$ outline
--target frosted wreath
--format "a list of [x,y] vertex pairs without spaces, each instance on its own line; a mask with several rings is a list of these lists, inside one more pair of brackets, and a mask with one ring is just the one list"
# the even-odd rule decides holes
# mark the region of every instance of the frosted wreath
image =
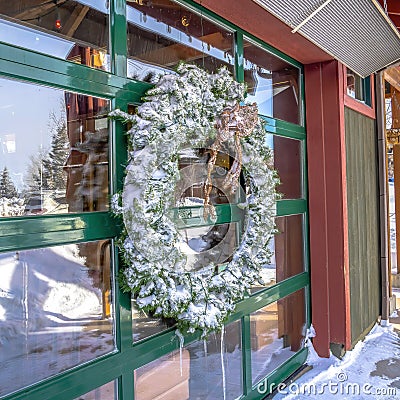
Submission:
[[[179,152],[185,149],[208,149],[216,138],[216,120],[227,107],[233,108],[244,100],[245,86],[235,81],[227,69],[221,68],[216,74],[210,74],[194,65],[180,64],[176,74],[163,75],[153,88],[147,91],[144,102],[133,116],[116,109],[109,115],[114,118],[121,118],[133,125],[128,132],[130,141],[130,156],[122,193],[112,196],[112,206],[114,213],[123,216],[124,226],[119,243],[126,264],[119,277],[122,290],[132,292],[138,308],[155,316],[174,319],[180,332],[194,332],[197,328],[205,335],[212,331],[221,329],[229,314],[233,312],[237,301],[248,295],[252,284],[261,283],[261,268],[270,262],[269,242],[274,232],[274,223],[277,177],[276,172],[271,168],[272,154],[267,145],[262,120],[258,118],[252,134],[240,138],[244,178],[247,184],[246,201],[239,205],[244,211],[244,231],[241,242],[223,271],[217,272],[214,264],[207,265],[199,270],[191,271],[187,270],[187,255],[181,250],[186,246],[175,221],[173,209],[177,207],[176,188],[180,178],[179,162]],[[224,151],[229,153],[235,145],[233,137],[225,146]]]

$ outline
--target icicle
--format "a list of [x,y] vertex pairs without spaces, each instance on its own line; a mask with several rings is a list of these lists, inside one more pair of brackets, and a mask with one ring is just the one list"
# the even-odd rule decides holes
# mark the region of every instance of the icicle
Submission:
[[175,332],[176,336],[178,336],[180,343],[180,370],[181,378],[183,375],[183,351],[184,341],[184,337],[181,332],[177,329]]
[[221,332],[221,351],[220,356],[221,354],[221,363],[223,387],[223,399],[226,400],[226,379],[225,375],[224,356],[224,327],[223,325]]
[[207,341],[204,337],[203,342],[204,357],[205,363],[205,370],[207,375],[208,373],[208,356],[207,358],[208,354],[207,355],[208,351],[207,346]]

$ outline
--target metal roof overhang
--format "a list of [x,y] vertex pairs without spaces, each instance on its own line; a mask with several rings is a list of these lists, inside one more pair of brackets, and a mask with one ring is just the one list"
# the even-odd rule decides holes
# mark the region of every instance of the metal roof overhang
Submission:
[[400,59],[400,34],[376,0],[284,0],[252,0],[292,28],[292,34],[299,33],[361,76],[365,77],[392,64]]

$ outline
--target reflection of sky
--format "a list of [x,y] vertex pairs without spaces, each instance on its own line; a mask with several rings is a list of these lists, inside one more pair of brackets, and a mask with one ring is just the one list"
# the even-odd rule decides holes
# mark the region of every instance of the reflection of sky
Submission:
[[[274,85],[272,77],[272,71],[268,70],[261,66],[254,65],[250,60],[245,60],[245,71],[251,71],[252,80],[251,84],[254,92],[253,94],[247,94],[246,101],[249,102],[256,102],[259,109],[259,114],[267,116],[274,116],[273,103],[273,97],[277,95],[281,92],[288,89],[290,85]],[[264,78],[261,74],[269,76]]]
[[[12,80],[0,79],[0,139],[1,143],[0,152],[0,170],[7,166],[14,182],[18,188],[22,188],[23,182],[23,177],[30,162],[30,155],[37,154],[41,144],[44,149],[49,149],[51,141],[51,136],[49,126],[50,119],[49,116],[52,111],[59,118],[61,111],[61,102],[64,97],[62,91],[45,87],[22,83]],[[10,147],[6,143],[11,137],[14,141],[13,146],[15,146],[15,151],[9,151]]]
[[254,70],[253,73],[253,79],[255,90],[254,95],[248,94],[245,101],[251,103],[256,102],[259,110],[259,114],[269,116],[273,116],[273,92],[272,79],[263,78],[258,75]]
[[273,150],[274,146],[273,143],[274,136],[273,135],[268,133],[268,134],[265,135],[265,141],[268,147]]
[[55,56],[55,57],[64,58],[68,55],[74,45],[74,42],[68,41],[52,35],[4,20],[0,20],[0,41],[10,44],[34,50],[43,53]]
[[109,12],[109,6],[108,8],[109,1],[105,0],[79,0],[75,2],[91,7],[89,8],[95,9],[105,14],[108,14]]

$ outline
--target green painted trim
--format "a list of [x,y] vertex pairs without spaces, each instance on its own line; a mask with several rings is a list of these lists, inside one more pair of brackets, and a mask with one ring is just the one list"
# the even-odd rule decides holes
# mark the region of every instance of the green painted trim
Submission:
[[310,283],[310,278],[308,272],[303,272],[278,283],[273,286],[266,288],[243,300],[237,303],[235,310],[228,319],[227,323],[230,323],[246,315],[248,315],[296,291],[306,287]]
[[[128,159],[126,130],[124,124],[120,121],[113,120],[111,125],[110,156],[110,190],[112,194],[116,193],[122,189],[125,176],[125,167]],[[117,332],[117,339],[118,347],[122,353],[132,347],[132,323],[131,300],[130,294],[121,292],[117,281],[115,290],[116,296],[116,310],[118,314],[116,334]],[[118,272],[121,265],[123,265],[119,249],[115,247],[114,256],[114,263],[116,272],[115,276],[118,276]],[[112,101],[113,108],[127,109],[128,102],[120,97]],[[133,375],[131,379],[124,377],[120,378],[124,383],[122,392],[133,393],[133,387],[126,387],[125,383],[131,382],[133,386]],[[118,220],[122,227],[123,222],[121,219]]]
[[265,123],[264,129],[268,133],[272,134],[286,137],[301,140],[306,140],[306,133],[305,128],[299,125],[293,124],[289,122],[260,115],[260,117]]
[[130,92],[130,100],[140,102],[144,92],[152,86],[148,83],[125,79],[104,71],[45,55],[7,44],[0,43],[0,70],[2,75],[20,80],[46,85],[65,90],[78,91],[85,94],[106,98],[113,98],[121,92]]
[[234,204],[216,204],[215,207],[216,217],[216,221],[212,222],[209,220],[205,221],[203,215],[204,207],[200,206],[191,206],[175,208],[172,209],[172,218],[176,223],[177,228],[180,229],[192,228],[206,226],[223,224],[236,222],[240,222],[244,217],[245,211]]
[[115,237],[120,231],[117,221],[107,212],[91,212],[79,214],[39,216],[8,218],[4,220],[0,220],[0,252],[28,249],[51,246],[68,243],[72,243],[98,240]]
[[300,214],[307,212],[307,201],[304,199],[285,199],[283,200],[278,200],[277,203],[277,211],[276,215],[278,216],[282,216]]
[[300,102],[300,125],[304,127],[306,123],[305,118],[306,115],[305,110],[305,80],[304,69],[302,68],[300,69],[299,84],[299,88],[300,98],[299,96]]
[[371,106],[372,102],[371,100],[372,96],[371,80],[371,76],[366,76],[368,77],[364,78],[362,82],[363,86],[364,97],[365,103],[369,106]]
[[235,72],[236,78],[238,82],[244,82],[244,64],[243,43],[243,35],[242,33],[237,31],[235,34],[235,41],[234,45],[235,55]]
[[126,8],[126,0],[111,0],[110,5],[110,36],[111,68],[111,72],[124,78],[127,76],[127,31]]
[[134,375],[133,371],[128,371],[130,372],[124,373],[121,377],[121,381],[122,387],[119,393],[123,396],[118,396],[118,399],[127,399],[134,400]]
[[246,315],[241,318],[242,335],[241,339],[242,349],[242,375],[243,391],[244,395],[248,395],[252,389],[252,377],[251,354],[251,334],[250,315]]
[[119,354],[116,353],[99,358],[79,367],[72,369],[48,379],[9,395],[2,397],[2,400],[20,400],[69,399],[73,399],[113,380],[118,378],[120,374],[120,369],[118,365]]

